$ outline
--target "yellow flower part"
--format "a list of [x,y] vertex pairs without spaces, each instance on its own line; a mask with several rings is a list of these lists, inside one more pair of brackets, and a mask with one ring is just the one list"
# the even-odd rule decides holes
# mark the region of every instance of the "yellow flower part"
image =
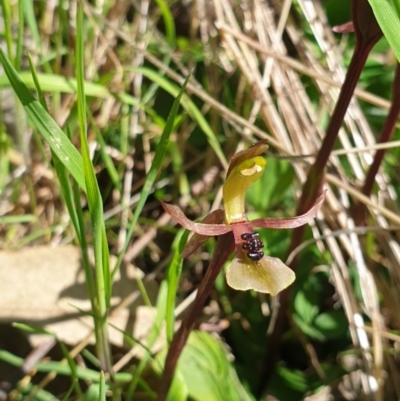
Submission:
[[280,260],[280,259],[268,256],[264,256],[259,262],[254,262],[247,260],[242,260],[239,258],[234,258],[227,270],[226,277],[228,285],[233,289],[245,291],[251,289],[264,293],[268,293],[275,296],[295,281],[295,273]]
[[266,161],[261,155],[253,158],[245,160],[234,167],[227,178],[223,188],[223,197],[225,213],[226,224],[248,221],[245,212],[245,198],[246,192],[250,185],[259,179],[263,173],[266,165]]

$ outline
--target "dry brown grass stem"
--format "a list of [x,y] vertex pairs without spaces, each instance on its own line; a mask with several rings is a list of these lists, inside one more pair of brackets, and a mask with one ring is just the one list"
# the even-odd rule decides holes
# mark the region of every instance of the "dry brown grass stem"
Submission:
[[[222,35],[228,34],[240,41],[245,43],[258,52],[274,59],[300,73],[335,88],[340,88],[343,83],[332,79],[330,73],[321,74],[314,71],[309,67],[291,57],[280,54],[273,50],[264,47],[241,32],[233,29],[223,22],[216,21],[216,25],[221,31]],[[354,93],[356,97],[378,107],[385,109],[390,109],[390,102],[385,99],[375,95],[360,88],[356,88],[355,93]]]

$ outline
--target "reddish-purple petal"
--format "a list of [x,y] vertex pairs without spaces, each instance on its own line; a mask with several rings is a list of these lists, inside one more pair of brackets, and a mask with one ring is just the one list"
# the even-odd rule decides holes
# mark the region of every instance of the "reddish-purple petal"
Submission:
[[317,214],[320,209],[325,198],[325,190],[317,200],[313,207],[304,214],[296,217],[282,218],[262,218],[253,220],[248,222],[251,227],[267,228],[278,229],[290,229],[298,227],[308,223],[311,220],[316,217]]
[[[194,234],[187,243],[181,255],[184,259],[192,255],[209,237],[209,236],[194,233]],[[213,211],[204,218],[200,223],[205,224],[211,224],[220,223],[224,221],[225,214],[223,210],[219,209]]]
[[345,33],[354,32],[354,26],[353,21],[348,21],[346,23],[332,27],[332,31],[336,33]]
[[187,218],[179,207],[165,203],[162,201],[160,201],[165,211],[177,222],[182,226],[187,229],[198,234],[207,236],[211,236],[222,235],[233,230],[230,227],[224,224],[211,224],[197,223],[192,221]]

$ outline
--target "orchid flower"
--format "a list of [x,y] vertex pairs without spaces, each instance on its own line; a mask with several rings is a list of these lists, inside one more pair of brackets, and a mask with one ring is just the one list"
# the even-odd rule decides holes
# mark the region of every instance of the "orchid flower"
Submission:
[[231,233],[232,249],[236,250],[236,254],[227,270],[226,277],[228,285],[237,290],[247,290],[252,289],[259,292],[268,293],[274,296],[291,284],[295,278],[294,272],[279,259],[265,255],[262,250],[264,244],[258,239],[258,233],[253,232],[255,228],[290,229],[306,224],[317,215],[324,199],[325,193],[320,196],[314,206],[303,215],[291,218],[262,218],[249,221],[245,212],[245,197],[247,189],[263,175],[267,161],[261,155],[267,148],[265,142],[261,141],[247,149],[235,154],[231,160],[223,190],[223,196],[224,210],[214,210],[199,223],[189,220],[178,207],[162,202],[162,206],[171,217],[183,227],[195,233],[186,246],[182,254],[185,258],[189,256],[205,242],[209,237]]

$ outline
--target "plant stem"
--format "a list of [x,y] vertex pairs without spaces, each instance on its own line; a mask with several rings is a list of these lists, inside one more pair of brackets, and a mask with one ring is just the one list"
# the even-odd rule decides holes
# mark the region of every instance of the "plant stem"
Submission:
[[187,341],[189,336],[195,325],[197,318],[200,314],[206,301],[210,294],[213,287],[214,283],[224,264],[234,249],[234,242],[233,235],[230,231],[229,233],[219,236],[215,248],[210,264],[198,289],[196,298],[189,312],[183,320],[179,329],[175,334],[172,340],[165,362],[163,374],[161,380],[160,390],[158,396],[158,401],[164,401],[167,397],[169,389],[171,385],[178,360]]
[[[400,66],[398,63],[397,65],[395,77],[392,88],[392,103],[388,115],[382,128],[381,134],[378,143],[383,143],[388,142],[392,139],[396,126],[397,121],[400,111]],[[376,151],[373,162],[368,171],[362,190],[363,194],[369,197],[371,194],[376,175],[383,160],[386,151],[384,148]],[[365,225],[366,206],[362,203],[358,202],[354,204],[353,211],[353,218],[356,226]]]

